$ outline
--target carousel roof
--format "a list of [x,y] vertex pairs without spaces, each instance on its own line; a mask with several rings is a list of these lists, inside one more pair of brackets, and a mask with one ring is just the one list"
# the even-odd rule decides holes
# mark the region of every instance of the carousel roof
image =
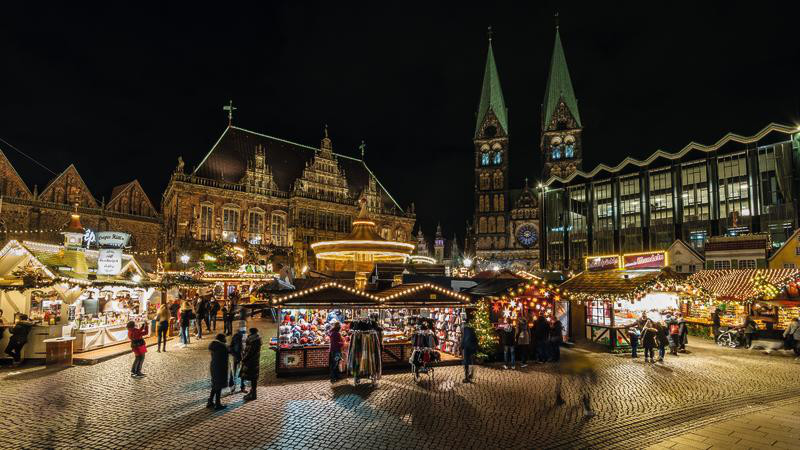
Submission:
[[691,275],[688,280],[694,287],[705,289],[710,294],[722,299],[728,299],[742,301],[758,297],[760,294],[756,288],[754,278],[759,275],[764,277],[764,281],[774,285],[782,284],[800,277],[800,269],[786,268],[788,269],[742,269],[720,270],[703,270]]
[[329,260],[354,260],[367,256],[373,261],[404,261],[416,247],[412,244],[387,240],[378,235],[375,222],[370,219],[367,207],[366,197],[360,198],[361,208],[358,216],[352,223],[352,231],[341,240],[314,242],[311,247],[318,259]]

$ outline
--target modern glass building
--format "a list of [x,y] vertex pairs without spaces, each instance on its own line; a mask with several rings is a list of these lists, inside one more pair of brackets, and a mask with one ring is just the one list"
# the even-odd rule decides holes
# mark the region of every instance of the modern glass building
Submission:
[[590,172],[577,171],[564,178],[553,176],[543,185],[543,218],[541,256],[543,268],[579,270],[583,268],[584,257],[652,250],[665,250],[677,239],[682,239],[701,253],[709,236],[749,233],[770,233],[773,246],[780,246],[798,225],[797,197],[800,190],[800,131],[796,126],[771,124],[752,136],[726,135],[715,144],[708,146],[692,143],[674,154],[659,150],[644,160],[628,158],[615,167],[600,165]]

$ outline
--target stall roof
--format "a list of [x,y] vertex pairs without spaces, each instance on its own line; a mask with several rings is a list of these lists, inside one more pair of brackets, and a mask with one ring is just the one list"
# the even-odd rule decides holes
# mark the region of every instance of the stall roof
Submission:
[[627,295],[649,282],[659,279],[670,279],[686,278],[681,274],[666,270],[655,271],[614,270],[593,272],[585,271],[561,284],[560,287],[570,293],[606,295]]
[[800,277],[800,269],[786,268],[788,269],[741,269],[719,270],[703,270],[691,275],[688,280],[694,287],[703,289],[716,298],[742,301],[759,297],[759,293],[754,286],[753,279],[757,274],[764,276],[765,281],[773,285],[781,284]]
[[397,305],[432,306],[461,305],[468,304],[472,298],[468,296],[432,283],[404,283],[376,293],[376,296],[380,298],[382,304],[386,306]]
[[292,292],[274,298],[273,303],[281,307],[313,307],[336,306],[342,307],[349,306],[378,306],[380,298],[370,293],[360,290],[337,281],[328,281],[315,285],[309,283],[306,287],[300,288]]
[[527,280],[521,279],[499,278],[482,281],[477,285],[463,292],[477,296],[496,296],[505,294],[508,288],[514,287],[527,282]]

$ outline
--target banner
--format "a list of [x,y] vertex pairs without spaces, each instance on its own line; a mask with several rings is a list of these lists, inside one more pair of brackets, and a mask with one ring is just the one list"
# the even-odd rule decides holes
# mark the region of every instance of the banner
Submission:
[[96,232],[94,237],[95,237],[97,244],[100,248],[106,247],[121,248],[127,246],[131,234],[113,231],[105,231],[103,232]]
[[666,259],[665,252],[655,252],[651,253],[647,253],[627,255],[623,255],[623,259],[624,269],[659,269],[665,267]]
[[614,255],[610,256],[588,257],[586,259],[586,264],[587,270],[592,271],[611,270],[619,268],[619,256]]
[[118,275],[121,271],[122,253],[122,249],[100,249],[98,254],[97,273],[99,275]]

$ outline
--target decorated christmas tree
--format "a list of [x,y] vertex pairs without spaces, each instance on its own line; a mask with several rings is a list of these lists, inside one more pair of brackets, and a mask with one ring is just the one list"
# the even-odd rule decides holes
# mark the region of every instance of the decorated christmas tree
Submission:
[[497,337],[489,316],[489,302],[486,300],[481,300],[471,321],[471,324],[475,330],[478,340],[479,348],[477,357],[484,358],[495,353],[498,344]]

